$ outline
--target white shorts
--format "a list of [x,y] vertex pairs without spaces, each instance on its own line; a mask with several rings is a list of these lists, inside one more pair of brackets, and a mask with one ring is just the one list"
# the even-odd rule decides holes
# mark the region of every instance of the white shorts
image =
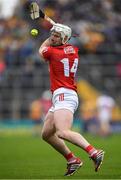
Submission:
[[52,100],[53,106],[48,110],[51,112],[53,112],[60,109],[67,109],[71,111],[73,113],[75,112],[78,107],[78,98],[77,93],[73,90],[65,88],[60,88],[56,90],[55,90],[53,94]]
[[104,122],[109,122],[111,119],[111,113],[108,111],[104,110],[100,112],[99,113],[98,115],[99,121]]

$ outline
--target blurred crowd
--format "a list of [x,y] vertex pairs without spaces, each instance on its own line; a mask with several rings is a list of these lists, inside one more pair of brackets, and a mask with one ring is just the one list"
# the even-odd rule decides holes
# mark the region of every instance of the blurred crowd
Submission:
[[[79,46],[80,54],[82,61],[80,61],[79,77],[86,79],[100,90],[104,88],[112,89],[112,95],[117,99],[119,104],[121,105],[120,80],[121,82],[121,9],[121,0],[45,0],[36,0],[47,15],[57,22],[66,24],[73,28],[73,36],[70,41],[72,43]],[[48,77],[47,67],[39,60],[38,49],[42,41],[49,36],[49,30],[52,26],[44,21],[39,19],[34,21],[30,19],[29,12],[29,8],[30,0],[14,0],[14,6],[11,7],[3,6],[6,0],[0,0],[0,10],[1,8],[0,17],[0,92],[0,116],[3,117],[6,112],[10,115],[8,112],[9,108],[17,110],[21,109],[21,113],[26,114],[28,103],[41,95],[44,90],[49,88],[49,82],[44,79]],[[38,37],[31,37],[30,32],[31,28],[36,28],[40,31]],[[15,112],[11,115],[18,118],[21,115],[16,115]],[[85,69],[85,66],[90,66],[91,69]],[[22,103],[25,98],[29,100]],[[83,74],[83,70],[87,70]],[[107,66],[107,69],[103,68]]]

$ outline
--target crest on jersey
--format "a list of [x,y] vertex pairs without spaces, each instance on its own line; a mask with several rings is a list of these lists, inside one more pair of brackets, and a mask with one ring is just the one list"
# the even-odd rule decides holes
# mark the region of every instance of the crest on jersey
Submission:
[[74,54],[75,53],[75,49],[71,46],[67,46],[69,47],[65,47],[64,50],[65,54],[69,54],[73,53]]

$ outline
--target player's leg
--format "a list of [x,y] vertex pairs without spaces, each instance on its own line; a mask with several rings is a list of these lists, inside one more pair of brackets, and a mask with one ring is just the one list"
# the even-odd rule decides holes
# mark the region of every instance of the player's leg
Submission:
[[70,110],[64,109],[59,109],[61,110],[56,110],[54,113],[54,119],[58,137],[66,140],[84,149],[86,149],[86,148],[89,144],[85,138],[80,134],[71,130],[72,125],[73,121],[73,114]]
[[64,156],[67,160],[73,157],[74,157],[73,153],[71,153],[70,149],[66,146],[65,142],[56,135],[55,130],[54,121],[54,117],[52,112],[48,112],[46,116],[42,131],[42,138],[47,142],[60,153]]
[[74,173],[78,168],[82,166],[83,163],[79,158],[75,157],[75,156],[66,145],[64,141],[58,137],[56,133],[55,132],[54,119],[53,119],[54,117],[52,112],[48,112],[47,116],[46,117],[42,132],[42,138],[47,142],[56,150],[65,157],[68,162],[67,165],[68,166],[67,171],[65,175],[69,176],[70,175],[74,174]]
[[[57,133],[58,137],[68,141],[80,147],[86,151],[90,156],[91,158],[95,163],[95,167],[96,171],[97,171],[101,164],[103,159],[104,153],[102,150],[101,152],[97,150],[91,145],[90,144],[82,135],[76,132],[70,130],[72,126],[73,120],[73,114],[70,110],[64,109],[59,109],[54,112],[54,116],[55,126],[57,130]],[[98,160],[98,163],[97,160],[97,156],[101,156],[100,157]],[[92,158],[95,157],[96,157],[96,158]]]

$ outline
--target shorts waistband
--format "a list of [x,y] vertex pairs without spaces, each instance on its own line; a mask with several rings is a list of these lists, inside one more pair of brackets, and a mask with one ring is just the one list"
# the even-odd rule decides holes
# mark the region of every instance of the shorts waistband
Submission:
[[53,93],[53,95],[56,95],[62,93],[66,93],[67,92],[74,95],[78,95],[77,94],[74,90],[67,88],[62,88],[64,87],[56,89]]

